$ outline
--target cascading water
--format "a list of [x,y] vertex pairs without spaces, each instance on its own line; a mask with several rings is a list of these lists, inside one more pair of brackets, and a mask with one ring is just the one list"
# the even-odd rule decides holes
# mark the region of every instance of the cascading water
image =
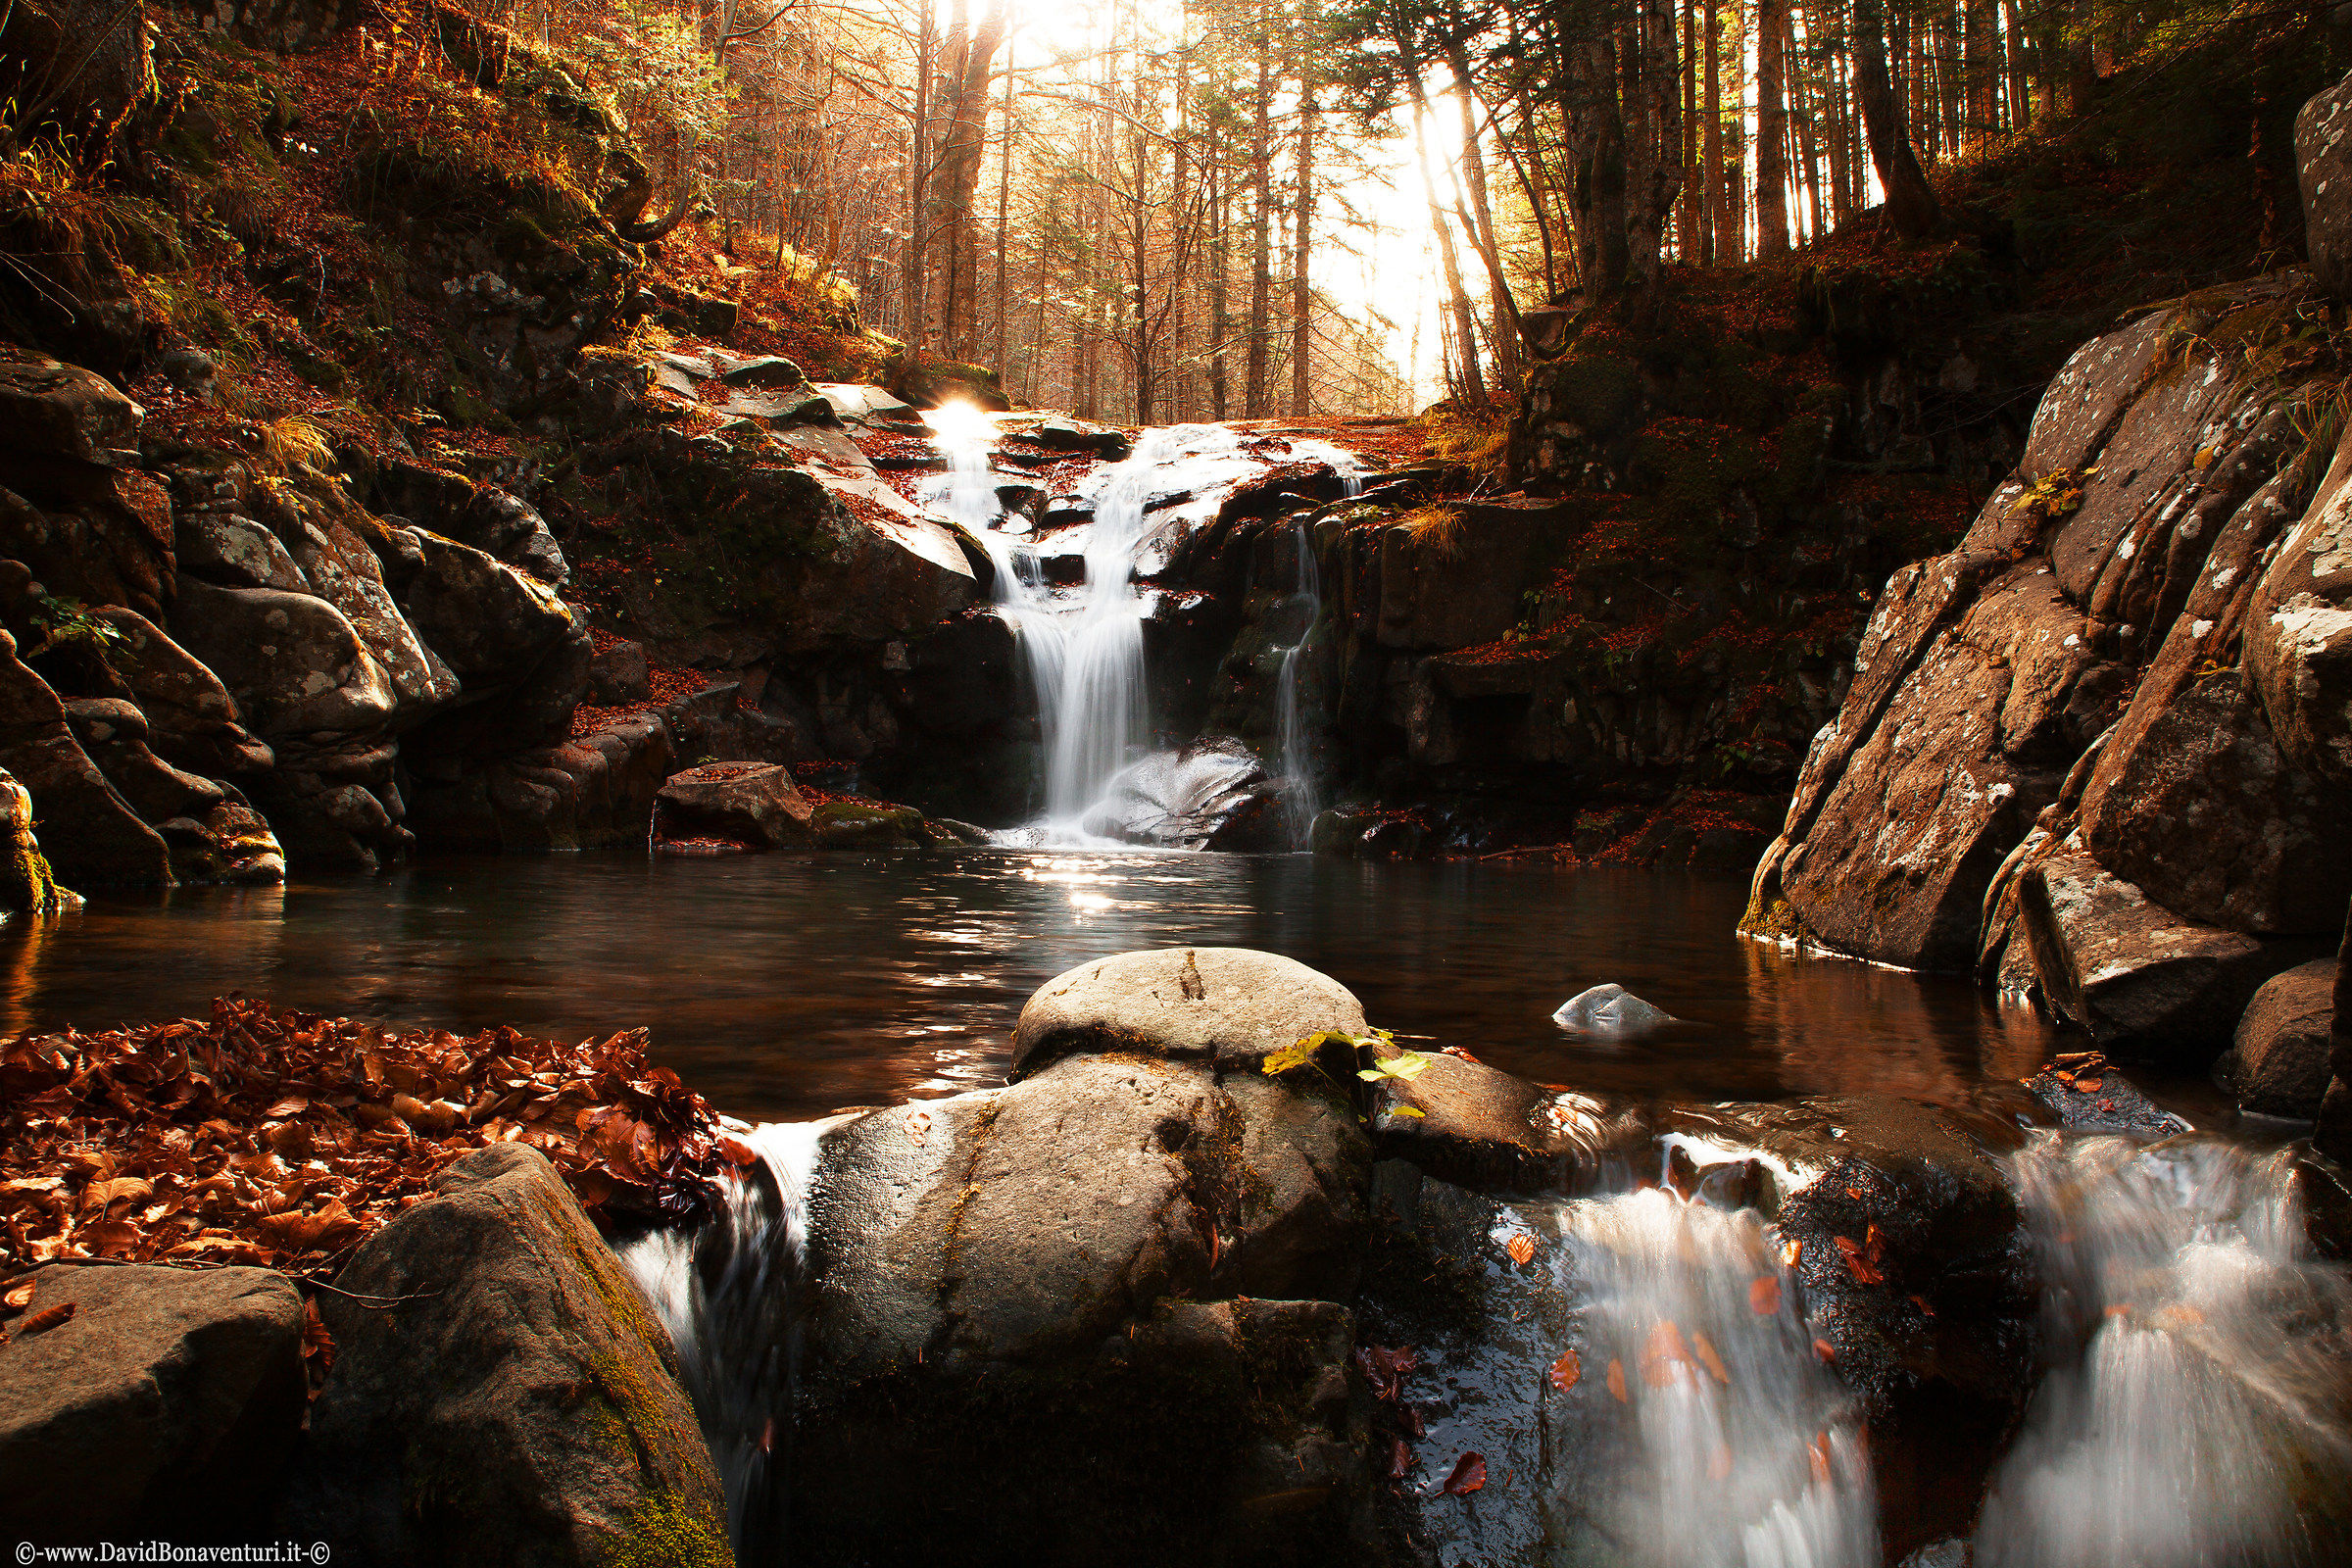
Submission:
[[1615,1545],[1613,1560],[1669,1568],[1872,1568],[1880,1559],[1874,1491],[1856,1423],[1839,1383],[1819,1359],[1764,1223],[1752,1209],[1726,1210],[1652,1189],[1570,1203],[1561,1216],[1563,1288],[1582,1295],[1582,1371],[1594,1385],[1588,1403],[1617,1416],[1600,1440],[1601,1464],[1565,1467],[1552,1483],[1563,1490],[1586,1488],[1576,1512]]
[[760,1157],[756,1164],[726,1180],[721,1217],[699,1230],[656,1230],[626,1245],[620,1255],[674,1343],[682,1376],[725,1493],[729,1538],[740,1562],[779,1563],[784,1561],[781,1511],[798,1367],[790,1302],[806,1242],[806,1201],[816,1164],[819,1136],[828,1123],[769,1124],[741,1134]]
[[2048,1370],[2018,1440],[1996,1473],[1975,1545],[1980,1568],[2268,1568],[2343,1562],[2352,1551],[2352,1446],[2343,1423],[2352,1398],[2343,1352],[2352,1298],[2343,1270],[2315,1260],[2306,1242],[2288,1153],[2264,1155],[2194,1134],[2144,1147],[2117,1138],[2070,1139],[2047,1135],[2012,1161],[2044,1270],[2043,1335]]
[[[1062,536],[1078,543],[1084,580],[1059,593],[1048,581],[1026,519],[1007,519],[999,504],[991,456],[996,440],[994,420],[963,410],[927,413],[951,469],[927,499],[981,541],[995,568],[994,600],[1018,636],[1023,666],[1037,702],[1046,768],[1044,813],[1018,840],[1033,845],[1098,845],[1109,840],[1184,842],[1189,816],[1229,791],[1243,775],[1230,752],[1152,756],[1143,629],[1152,602],[1136,581],[1140,564],[1153,542],[1174,527],[1210,519],[1226,492],[1266,467],[1241,433],[1222,425],[1178,425],[1144,431],[1128,459],[1090,474],[1080,493],[1092,515]],[[1297,647],[1287,657],[1282,681],[1285,710],[1282,764],[1294,778],[1304,778],[1304,736],[1298,718]],[[1288,442],[1290,459],[1332,463],[1351,494],[1361,485],[1355,458],[1323,442]],[[1308,627],[1316,612],[1311,552],[1301,540]]]

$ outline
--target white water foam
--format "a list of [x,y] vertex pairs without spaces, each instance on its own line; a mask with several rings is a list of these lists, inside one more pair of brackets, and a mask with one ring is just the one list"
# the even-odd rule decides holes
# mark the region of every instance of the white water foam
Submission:
[[[996,606],[1017,632],[1023,672],[1036,698],[1046,760],[1045,811],[1037,821],[1009,835],[1009,841],[1036,847],[1099,848],[1120,843],[1171,843],[1169,806],[1205,800],[1232,782],[1219,754],[1169,754],[1145,776],[1134,771],[1152,757],[1142,628],[1152,600],[1137,583],[1138,574],[1164,564],[1164,550],[1187,528],[1211,520],[1225,495],[1271,465],[1245,448],[1249,438],[1223,424],[1181,425],[1144,430],[1128,459],[1090,473],[1078,495],[1092,506],[1091,520],[1059,532],[1059,553],[1081,555],[1085,580],[1065,591],[1047,581],[1036,540],[1006,528],[989,457],[996,440],[994,425],[962,417],[933,418],[938,443],[948,452],[952,467],[929,501],[979,538],[995,568]],[[1330,463],[1353,490],[1361,467],[1354,456],[1321,441],[1288,441],[1282,461]],[[1284,667],[1284,765],[1294,771],[1303,758],[1303,738],[1295,743],[1296,647]],[[1123,807],[1140,799],[1143,815],[1131,820]],[[1301,552],[1311,575],[1312,560],[1301,533]]]
[[2021,1435],[1997,1471],[1975,1544],[1979,1568],[2278,1568],[2343,1561],[2345,1514],[2352,1511],[2352,1445],[2342,1421],[2349,1397],[2342,1335],[2352,1324],[2352,1293],[2342,1269],[2316,1260],[2305,1240],[2287,1153],[2262,1154],[2195,1134],[2145,1147],[2118,1138],[2068,1139],[2047,1134],[2011,1162],[2048,1281],[2042,1332],[2050,1366]]
[[788,1451],[798,1366],[789,1297],[805,1251],[807,1197],[816,1167],[819,1136],[832,1122],[761,1125],[740,1135],[760,1154],[760,1164],[725,1181],[722,1216],[702,1230],[655,1230],[627,1245],[619,1253],[675,1345],[681,1373],[724,1490],[729,1535],[739,1561],[782,1562],[780,1523],[775,1516]]

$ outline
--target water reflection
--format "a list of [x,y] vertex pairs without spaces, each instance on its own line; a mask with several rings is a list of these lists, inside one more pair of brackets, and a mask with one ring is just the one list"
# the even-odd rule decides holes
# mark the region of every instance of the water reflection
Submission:
[[[962,853],[651,860],[632,853],[430,861],[372,879],[299,881],[281,889],[186,889],[159,895],[100,894],[82,912],[0,926],[0,1023],[11,1031],[201,1012],[212,995],[237,990],[304,1007],[468,1028],[503,1022],[570,1038],[645,1024],[662,1057],[722,1107],[751,1118],[794,1117],[995,1082],[1004,1069],[1009,1027],[1031,990],[1065,967],[1134,948],[1191,943],[1269,948],[1330,972],[1358,992],[1376,1023],[1452,1045],[1536,1079],[1615,1093],[1709,1099],[1878,1090],[1950,1101],[1988,1079],[2019,1077],[2045,1050],[2039,1024],[1984,1005],[1967,984],[1762,950],[1731,935],[1745,890],[1738,879],[1480,863],[1391,864],[1142,853],[1056,855],[978,849]],[[1687,1022],[1629,1044],[1568,1036],[1548,1020],[1561,1000],[1601,981],[1616,981]]]

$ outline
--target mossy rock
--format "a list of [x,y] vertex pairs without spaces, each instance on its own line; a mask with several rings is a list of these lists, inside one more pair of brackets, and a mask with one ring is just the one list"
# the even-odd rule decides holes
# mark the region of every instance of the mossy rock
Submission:
[[912,808],[879,804],[842,801],[820,804],[811,815],[810,826],[819,847],[832,849],[912,848],[928,843],[923,814]]

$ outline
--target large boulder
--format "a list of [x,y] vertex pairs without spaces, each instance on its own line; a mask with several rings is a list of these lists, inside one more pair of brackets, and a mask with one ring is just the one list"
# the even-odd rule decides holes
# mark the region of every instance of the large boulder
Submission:
[[2298,180],[2305,218],[2306,246],[2314,274],[2324,287],[2340,299],[2352,299],[2352,76],[2307,101],[2298,115],[2295,130]]
[[185,1545],[265,1538],[281,1476],[300,1440],[308,1396],[302,1361],[304,1305],[290,1279],[257,1267],[197,1270],[148,1265],[106,1267],[54,1264],[34,1272],[30,1313],[70,1307],[70,1319],[38,1333],[23,1333],[24,1318],[6,1326],[20,1332],[0,1354],[0,1532],[40,1544],[163,1538]]
[[182,584],[167,622],[173,639],[220,677],[249,724],[264,739],[381,731],[400,701],[384,671],[350,621],[336,607],[314,595],[256,588],[222,588],[192,579]]
[[2232,1046],[2215,1064],[2214,1078],[2244,1110],[2276,1116],[2309,1119],[2317,1116],[2331,1074],[2330,1055],[2337,961],[2333,956],[2314,960],[2278,974],[2262,985],[2239,1019]]
[[[1012,1086],[864,1113],[825,1133],[808,1206],[799,1451],[828,1455],[820,1475],[797,1467],[790,1506],[795,1550],[891,1560],[1136,1562],[1351,1560],[1370,1537],[1363,1403],[1346,1369],[1370,1148],[1338,1082],[1308,1074],[1265,1075],[1262,1054],[1359,1010],[1338,986],[1294,964],[1218,996],[1258,956],[1199,950],[1155,966],[1131,954],[1032,1010],[1060,1020],[1035,1040]],[[1008,1478],[985,1457],[1048,1443],[1059,1460]]]
[[8,488],[0,490],[0,555],[26,564],[47,594],[86,605],[122,605],[151,616],[158,615],[174,583],[172,505],[167,490],[137,466],[142,410],[94,371],[39,356],[0,354],[0,458],[7,459]]
[[321,1310],[338,1348],[333,1372],[313,1408],[311,1444],[288,1507],[286,1534],[329,1543],[337,1563],[400,1565],[446,1561],[597,1565],[643,1560],[700,1568],[730,1563],[719,1485],[678,1376],[675,1349],[633,1284],[544,1155],[522,1144],[500,1144],[465,1156],[436,1178],[433,1196],[370,1237],[346,1265]]
[[1135,952],[1090,962],[1056,976],[1035,992],[1018,1016],[1012,1038],[1012,1075],[1019,1079],[1064,1056],[1118,1052],[1216,1066],[1225,1071],[1255,1071],[1268,1054],[1323,1031],[1362,1036],[1368,1030],[1360,1004],[1347,989],[1314,969],[1281,956],[1239,948],[1187,948]]
[[656,794],[676,769],[679,749],[670,723],[659,712],[630,715],[552,748],[513,753],[477,766],[463,765],[454,758],[419,763],[410,824],[421,843],[443,850],[481,852],[643,846],[652,834]]
[[78,897],[59,887],[46,858],[40,851],[33,827],[33,807],[29,793],[17,780],[0,769],[0,913],[48,913],[74,903]]
[[146,719],[150,743],[158,755],[174,765],[209,777],[223,778],[266,770],[275,760],[270,748],[243,729],[237,706],[218,676],[145,617],[116,606],[91,612],[117,633],[107,662]]

